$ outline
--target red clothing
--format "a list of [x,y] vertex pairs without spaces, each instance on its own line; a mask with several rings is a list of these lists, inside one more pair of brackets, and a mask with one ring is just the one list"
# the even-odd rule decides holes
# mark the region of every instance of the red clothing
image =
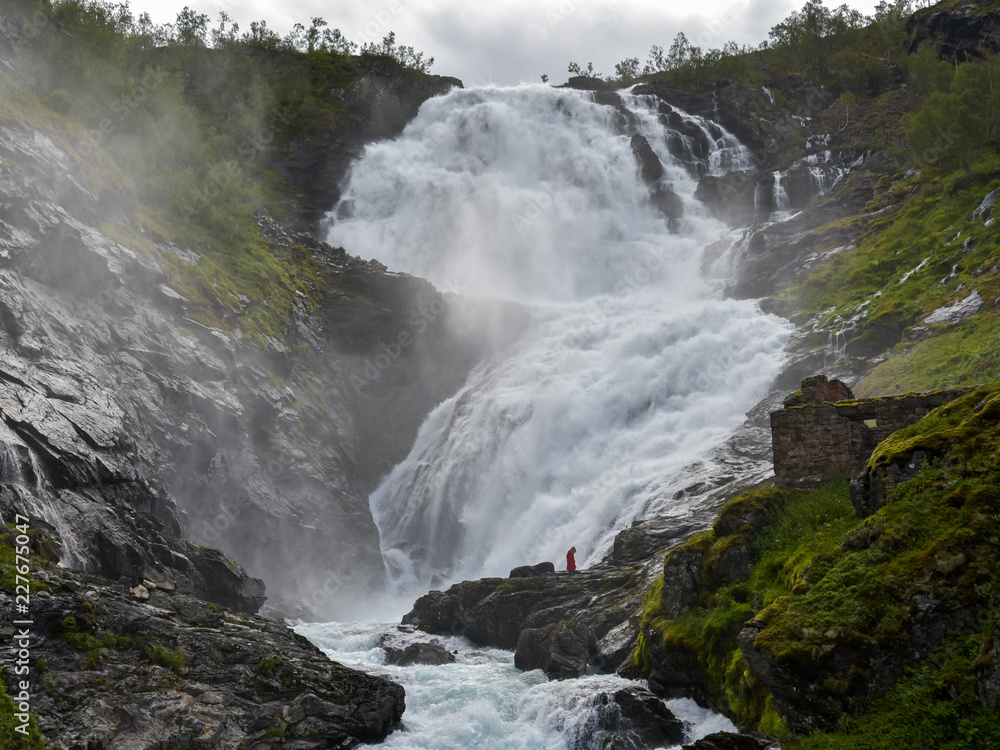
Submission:
[[572,572],[576,570],[575,555],[573,550],[569,550],[566,555],[567,561],[567,571]]

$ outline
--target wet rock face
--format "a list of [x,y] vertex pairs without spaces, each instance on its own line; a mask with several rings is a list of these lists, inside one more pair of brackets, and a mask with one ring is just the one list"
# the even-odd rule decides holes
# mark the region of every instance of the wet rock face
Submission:
[[585,674],[591,655],[596,652],[597,643],[593,631],[586,627],[567,622],[563,622],[539,628],[524,628],[520,633],[515,651],[514,665],[523,671],[540,669],[551,679],[564,679],[581,677]]
[[711,734],[689,745],[684,745],[683,750],[779,750],[781,746],[780,742],[772,737],[754,732],[742,734],[723,732]]
[[317,235],[326,212],[340,199],[341,184],[351,165],[360,155],[367,143],[396,137],[416,114],[421,104],[427,99],[463,85],[458,79],[439,76],[426,76],[416,79],[393,63],[387,61],[369,67],[366,74],[345,91],[335,93],[355,115],[343,118],[329,128],[312,133],[306,138],[294,141],[276,157],[272,166],[294,189],[301,197],[299,229]]
[[571,747],[589,750],[596,748],[603,750],[641,750],[645,748],[674,746],[680,743],[683,737],[683,725],[656,696],[643,688],[626,688],[610,693],[604,693],[598,696],[595,704],[597,709],[595,720],[587,726]]
[[984,13],[976,6],[988,6],[988,0],[974,0],[957,9],[934,12],[918,12],[907,21],[906,29],[910,36],[906,43],[906,51],[912,55],[923,43],[933,44],[939,56],[956,64],[981,57],[985,51],[992,53],[1000,52],[1000,16],[996,12]]
[[[0,453],[9,473],[0,480],[0,508],[48,522],[60,544],[62,563],[135,584],[155,574],[165,577],[177,590],[254,612],[264,598],[259,581],[181,539],[223,550],[268,584],[272,602],[301,614],[330,616],[380,583],[384,570],[366,496],[387,468],[402,458],[428,410],[452,392],[481,358],[517,335],[525,316],[504,305],[502,315],[489,305],[465,306],[444,298],[427,283],[392,274],[259,216],[260,233],[279,256],[306,248],[330,290],[315,309],[298,300],[286,336],[258,345],[188,319],[188,301],[168,286],[164,257],[195,264],[199,256],[148,233],[144,238],[156,251],[140,253],[100,232],[95,225],[110,215],[62,150],[42,134],[6,127],[0,133],[0,151],[8,168],[0,177],[0,204],[6,207],[0,232]],[[424,332],[383,370],[367,378],[365,366],[418,315],[423,315]],[[492,336],[477,337],[478,325],[492,326]]]
[[[381,741],[400,724],[405,702],[404,688],[383,678],[361,673],[328,660],[315,646],[283,625],[155,590],[144,601],[121,586],[78,572],[49,568],[37,574],[52,589],[48,596],[32,596],[32,668],[40,675],[39,658],[48,663],[32,694],[32,709],[48,747],[197,747],[204,748],[269,747],[279,741],[302,749],[343,748]],[[11,628],[12,596],[0,592],[0,630]]]

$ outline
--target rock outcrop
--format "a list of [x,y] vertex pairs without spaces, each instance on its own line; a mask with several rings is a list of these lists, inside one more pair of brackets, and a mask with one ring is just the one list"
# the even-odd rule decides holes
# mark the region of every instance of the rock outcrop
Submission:
[[956,64],[982,57],[984,52],[995,53],[1000,51],[1000,17],[989,0],[971,0],[956,7],[938,11],[935,6],[918,11],[907,21],[906,30],[910,37],[906,43],[906,51],[912,55],[922,44],[932,44],[940,57]]
[[577,738],[577,746],[605,750],[642,750],[646,748],[673,746],[681,742],[683,735],[683,725],[655,695],[641,688],[624,688],[611,693],[600,694],[595,701],[595,717],[587,726],[582,737]]
[[[310,290],[289,300],[254,299],[206,285],[188,289],[178,282],[178,268],[202,267],[204,249],[181,248],[142,226],[132,226],[79,161],[47,135],[16,124],[0,127],[0,206],[0,452],[10,459],[0,498],[0,510],[47,522],[60,543],[63,563],[132,584],[160,575],[179,590],[249,611],[260,606],[265,592],[233,563],[217,564],[199,546],[218,547],[267,584],[272,605],[285,612],[333,615],[381,581],[383,568],[366,496],[382,474],[405,454],[428,410],[456,390],[475,363],[517,335],[522,318],[513,306],[466,304],[420,280],[390,273],[257,214],[258,231],[273,255]],[[431,78],[395,92],[400,70],[373,71],[346,94],[364,116],[344,119],[356,145],[400,130],[422,100],[457,83]],[[336,185],[336,168],[322,159],[349,161],[355,153],[333,140],[312,154],[323,166],[288,166],[287,178]],[[286,331],[245,336],[243,316],[267,306],[290,309]],[[216,325],[206,326],[185,294],[208,295]],[[325,206],[329,197],[311,192]]]
[[561,679],[582,675],[589,666],[610,674],[631,660],[638,633],[637,615],[643,590],[657,573],[663,554],[699,527],[696,521],[684,524],[671,523],[665,527],[638,525],[623,532],[629,542],[615,540],[615,550],[599,564],[573,573],[547,572],[529,576],[515,575],[525,569],[514,569],[510,578],[489,578],[455,584],[446,591],[433,591],[418,599],[402,621],[434,635],[463,635],[478,645],[515,650],[515,662],[521,669],[543,669],[550,678]]
[[683,745],[683,750],[777,750],[782,746],[777,739],[758,733],[751,733],[737,734],[725,732],[717,732],[709,735],[691,744]]
[[[306,639],[278,623],[228,610],[177,594],[132,590],[90,575],[51,566],[37,571],[31,599],[31,671],[36,676],[30,705],[49,748],[196,747],[209,749],[270,748],[276,743],[306,749],[345,748],[381,741],[399,725],[404,709],[404,688],[383,678],[365,674],[330,661]],[[4,663],[14,664],[11,636],[19,626],[12,625],[13,596],[0,592],[0,633],[4,634]]]
[[343,181],[351,165],[362,153],[367,144],[396,137],[416,114],[421,104],[431,97],[443,94],[456,87],[461,88],[463,83],[456,78],[432,75],[417,77],[390,59],[366,67],[365,74],[346,89],[332,92],[345,106],[352,116],[339,118],[333,124],[312,130],[304,137],[295,140],[273,160],[271,167],[286,180],[297,197],[298,229],[311,234],[318,233],[323,227],[325,215],[339,201]]

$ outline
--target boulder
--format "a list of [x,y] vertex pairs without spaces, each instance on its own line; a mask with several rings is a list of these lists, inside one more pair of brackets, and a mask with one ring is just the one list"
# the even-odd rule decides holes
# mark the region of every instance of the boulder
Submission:
[[755,732],[747,733],[739,733],[717,732],[709,735],[693,743],[683,746],[683,750],[780,750],[781,746],[780,742],[775,738]]
[[385,646],[386,651],[385,664],[404,667],[418,665],[428,665],[435,666],[454,663],[456,659],[454,655],[437,642],[411,644],[402,649],[389,646]]
[[592,653],[596,652],[597,644],[593,631],[586,627],[568,622],[562,622],[539,628],[529,628],[521,631],[515,652],[514,665],[525,672],[540,668],[551,679],[566,679],[584,676]]
[[647,748],[675,746],[683,740],[683,725],[658,698],[645,688],[631,687],[598,695],[594,704],[596,718],[586,724],[582,733],[576,737],[574,747],[605,750],[643,750]]
[[551,562],[547,561],[534,565],[517,567],[511,570],[508,577],[511,578],[526,578],[535,577],[543,575],[555,573],[555,565]]

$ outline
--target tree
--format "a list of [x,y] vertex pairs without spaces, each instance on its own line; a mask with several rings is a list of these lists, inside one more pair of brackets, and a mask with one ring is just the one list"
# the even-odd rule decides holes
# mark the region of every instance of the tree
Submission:
[[200,14],[185,6],[177,15],[174,26],[175,40],[178,44],[185,46],[207,46],[207,38],[209,18],[206,14]]
[[632,57],[619,62],[615,66],[616,77],[623,81],[630,80],[634,80],[638,78],[640,74],[639,62],[638,58]]
[[602,77],[596,73],[592,62],[588,62],[586,68],[582,68],[577,62],[570,62],[568,66],[567,71],[578,76],[595,77]]
[[306,47],[306,51],[310,53],[319,48],[322,38],[321,29],[329,24],[321,17],[313,17],[309,28],[305,33]]
[[922,96],[928,96],[934,92],[947,91],[955,72],[955,68],[949,63],[940,59],[933,45],[921,45],[915,53],[905,58],[909,86],[917,93]]
[[989,131],[986,119],[972,108],[974,103],[969,96],[955,93],[936,92],[929,97],[923,107],[911,121],[907,129],[907,141],[912,159],[917,163],[933,163],[954,159],[960,163],[970,175],[975,157],[986,141]]

